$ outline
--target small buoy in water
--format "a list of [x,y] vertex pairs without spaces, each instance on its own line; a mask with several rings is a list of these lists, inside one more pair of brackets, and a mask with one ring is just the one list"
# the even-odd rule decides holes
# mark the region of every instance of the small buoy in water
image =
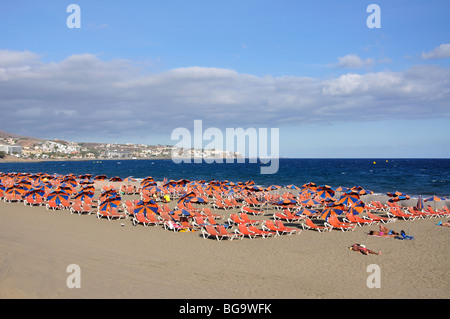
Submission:
[[373,163],[374,164],[376,164],[375,160]]

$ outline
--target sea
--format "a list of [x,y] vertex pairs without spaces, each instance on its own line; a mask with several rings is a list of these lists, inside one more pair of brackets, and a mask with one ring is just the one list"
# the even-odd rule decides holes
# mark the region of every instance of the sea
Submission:
[[170,159],[125,159],[109,160],[53,161],[6,163],[0,163],[0,172],[6,173],[13,172],[60,174],[80,174],[105,175],[110,178],[117,176],[122,178],[131,177],[139,180],[151,176],[157,181],[161,181],[165,178],[169,180],[204,180],[208,182],[212,180],[238,182],[252,181],[260,187],[294,185],[299,187],[311,181],[317,185],[328,185],[335,188],[342,186],[347,187],[360,186],[377,194],[399,191],[407,194],[413,197],[433,195],[450,198],[450,159],[306,159],[280,158],[278,171],[274,174],[261,174],[261,166],[267,166],[260,162],[230,163],[208,163],[204,161],[200,163],[176,163]]

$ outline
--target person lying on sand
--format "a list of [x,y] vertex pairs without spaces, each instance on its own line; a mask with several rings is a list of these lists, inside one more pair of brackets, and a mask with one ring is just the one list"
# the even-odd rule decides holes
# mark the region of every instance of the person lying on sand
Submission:
[[436,225],[441,226],[450,227],[450,221],[445,222],[445,221],[443,222],[441,221]]
[[387,238],[391,237],[395,237],[399,235],[400,234],[392,230],[390,230],[386,227],[382,225],[379,225],[379,231],[377,231],[371,230],[368,235]]
[[399,233],[395,231],[391,230],[390,230],[386,227],[382,225],[379,225],[379,231],[383,233],[383,234],[392,235],[399,235]]
[[395,234],[387,234],[383,232],[371,230],[372,231],[369,231],[368,235],[372,236],[388,238],[399,236]]
[[364,246],[366,245],[362,245],[356,243],[349,247],[349,249],[355,251],[360,252],[365,255],[373,254],[380,255],[381,253],[381,251],[380,251],[377,253],[372,250],[369,249]]

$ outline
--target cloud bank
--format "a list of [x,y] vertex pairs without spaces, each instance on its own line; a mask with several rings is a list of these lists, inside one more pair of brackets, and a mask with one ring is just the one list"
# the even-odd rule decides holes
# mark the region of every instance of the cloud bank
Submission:
[[103,61],[93,54],[72,55],[59,62],[43,63],[35,53],[0,50],[0,129],[15,133],[45,137],[70,137],[74,140],[91,140],[104,141],[107,137],[132,139],[155,135],[170,136],[171,131],[177,127],[192,127],[194,119],[202,119],[204,126],[224,128],[229,127],[278,127],[338,121],[382,120],[395,118],[408,119],[440,117],[450,117],[448,101],[450,101],[450,68],[434,66],[415,66],[401,72],[382,71],[362,74],[348,73],[334,78],[324,79],[298,76],[262,77],[221,68],[191,67],[179,68],[157,73],[143,73],[132,61],[120,60]]
[[422,59],[428,60],[429,59],[439,59],[450,58],[450,43],[448,44],[442,44],[438,47],[427,53],[423,52],[422,55]]

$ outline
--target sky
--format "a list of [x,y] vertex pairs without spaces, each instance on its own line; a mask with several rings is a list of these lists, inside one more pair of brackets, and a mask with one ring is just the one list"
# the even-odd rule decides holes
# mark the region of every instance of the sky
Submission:
[[[194,120],[201,120],[203,129],[218,128],[225,134],[226,128],[279,129],[279,144],[271,146],[283,157],[330,158],[355,157],[368,158],[423,157],[450,158],[450,36],[450,1],[413,1],[257,0],[112,1],[98,0],[0,1],[0,129],[12,133],[43,138],[85,142],[176,144],[171,134],[179,127],[194,132]],[[379,10],[367,10],[370,4],[376,4]],[[79,11],[71,9],[70,4],[77,4]],[[380,27],[368,27],[377,21]]]

